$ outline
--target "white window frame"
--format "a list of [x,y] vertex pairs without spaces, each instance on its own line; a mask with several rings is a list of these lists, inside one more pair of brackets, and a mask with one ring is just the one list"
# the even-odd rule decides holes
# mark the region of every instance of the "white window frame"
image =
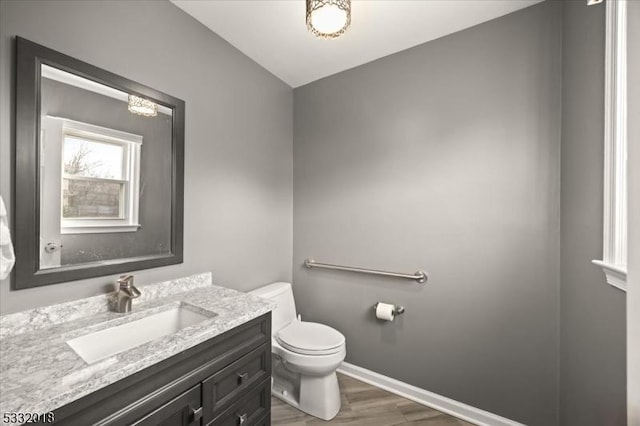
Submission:
[[[125,190],[123,212],[122,218],[83,218],[65,219],[61,210],[60,217],[60,234],[79,234],[125,232],[135,232],[140,228],[139,217],[140,169],[140,155],[143,137],[139,135],[67,119],[62,119],[63,123],[62,130],[62,145],[66,136],[73,136],[101,142],[111,143],[123,146],[125,152],[124,159],[124,179],[112,181],[124,183]],[[63,170],[61,174],[61,189],[62,187],[62,180],[66,177]],[[62,190],[59,196],[63,198]]]
[[606,39],[605,62],[605,114],[604,155],[604,205],[603,228],[603,259],[592,262],[603,268],[608,283],[626,292],[627,282],[627,174],[626,99],[627,92],[626,85],[626,0],[607,0],[606,5]]

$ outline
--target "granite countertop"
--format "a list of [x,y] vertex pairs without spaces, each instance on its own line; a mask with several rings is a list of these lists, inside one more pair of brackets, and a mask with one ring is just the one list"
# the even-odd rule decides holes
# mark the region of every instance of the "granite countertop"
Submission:
[[[211,274],[207,273],[172,281],[141,287],[142,296],[135,300],[132,313],[122,314],[109,311],[114,295],[99,296],[31,310],[0,317],[0,412],[46,413],[69,403],[262,315],[273,309],[274,303],[255,296],[211,284]],[[71,339],[142,318],[180,305],[194,311],[213,316],[181,330],[90,364],[86,363],[66,342]]]

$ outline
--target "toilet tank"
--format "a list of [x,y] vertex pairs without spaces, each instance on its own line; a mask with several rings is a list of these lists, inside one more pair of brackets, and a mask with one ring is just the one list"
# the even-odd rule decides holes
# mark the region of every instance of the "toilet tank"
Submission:
[[272,313],[272,335],[274,335],[282,328],[292,321],[296,319],[296,309],[291,284],[284,282],[277,282],[256,289],[248,293],[275,301],[277,306]]

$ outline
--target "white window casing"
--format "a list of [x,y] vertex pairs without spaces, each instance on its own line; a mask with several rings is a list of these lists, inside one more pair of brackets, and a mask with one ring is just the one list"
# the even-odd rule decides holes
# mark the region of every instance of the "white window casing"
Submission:
[[[123,168],[123,179],[107,179],[82,177],[81,180],[97,180],[123,184],[125,189],[124,194],[122,214],[120,218],[64,218],[61,211],[60,234],[110,233],[117,232],[135,232],[140,228],[139,219],[140,163],[141,148],[143,140],[142,136],[117,130],[80,122],[63,118],[62,137],[71,136],[121,145],[124,149]],[[73,179],[73,176],[61,176],[61,178]]]
[[603,239],[603,260],[594,260],[593,263],[603,268],[608,283],[626,292],[627,250],[627,156],[626,115],[626,0],[606,1],[606,32],[605,79],[604,192]]

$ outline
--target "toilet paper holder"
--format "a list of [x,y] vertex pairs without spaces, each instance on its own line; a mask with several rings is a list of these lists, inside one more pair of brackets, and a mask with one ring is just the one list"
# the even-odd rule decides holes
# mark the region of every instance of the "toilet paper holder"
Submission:
[[[397,306],[393,305],[395,306],[394,313],[395,311],[395,315],[399,315],[404,313],[405,312],[405,308],[402,306]],[[373,305],[373,311],[375,312],[377,308],[379,302],[378,302]]]

